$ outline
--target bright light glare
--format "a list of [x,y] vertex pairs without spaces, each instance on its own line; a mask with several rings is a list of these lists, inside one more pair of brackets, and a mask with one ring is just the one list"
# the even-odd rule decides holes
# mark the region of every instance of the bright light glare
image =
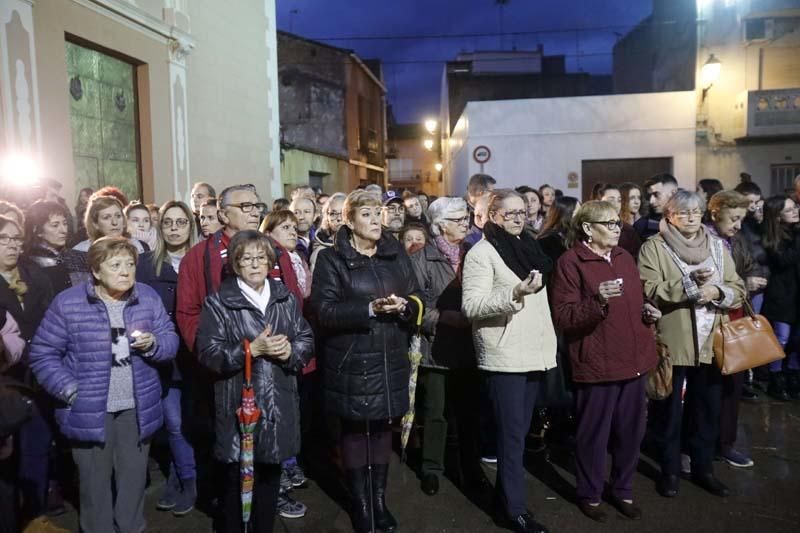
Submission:
[[436,163],[434,166],[434,167],[437,172],[441,172],[443,168],[443,165],[440,163]]
[[434,119],[427,119],[424,123],[425,129],[431,134],[433,134],[436,130],[438,126],[438,121]]
[[703,66],[701,70],[701,82],[703,88],[710,88],[713,84],[719,80],[721,69],[721,63],[712,53],[707,61]]
[[434,146],[434,140],[430,138],[426,138],[423,142],[423,146],[424,146],[426,150],[432,150]]
[[0,179],[16,186],[28,185],[39,181],[41,177],[41,170],[37,161],[33,158],[29,156],[20,154],[11,154],[4,157],[0,161]]

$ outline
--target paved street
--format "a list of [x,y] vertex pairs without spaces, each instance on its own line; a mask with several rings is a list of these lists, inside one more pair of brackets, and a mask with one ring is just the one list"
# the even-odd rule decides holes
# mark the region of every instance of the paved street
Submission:
[[[528,475],[528,502],[537,517],[555,533],[596,531],[601,532],[673,533],[678,532],[800,532],[800,403],[784,404],[763,400],[755,404],[742,404],[742,422],[740,426],[740,442],[752,451],[756,468],[739,470],[717,462],[716,470],[720,478],[732,488],[732,496],[724,500],[711,496],[684,480],[679,498],[671,500],[656,495],[653,479],[657,471],[649,458],[643,458],[635,484],[636,494],[645,516],[640,523],[625,520],[610,509],[610,521],[602,526],[584,517],[571,502],[574,484],[569,458],[559,458],[555,452],[549,460],[542,456],[531,458]],[[440,493],[432,498],[422,495],[415,472],[395,459],[389,489],[389,502],[403,532],[487,532],[504,530],[495,526],[487,514],[471,502],[449,480],[443,479]],[[309,512],[303,520],[282,520],[276,532],[350,532],[348,515],[334,500],[342,494],[337,486],[321,488],[313,479],[308,488],[295,491],[295,496],[309,506]],[[211,532],[211,519],[197,510],[181,520],[153,510],[164,479],[158,477],[148,492],[148,532]],[[77,514],[72,512],[56,520],[61,525],[77,531]],[[489,479],[494,480],[494,471],[485,469]]]

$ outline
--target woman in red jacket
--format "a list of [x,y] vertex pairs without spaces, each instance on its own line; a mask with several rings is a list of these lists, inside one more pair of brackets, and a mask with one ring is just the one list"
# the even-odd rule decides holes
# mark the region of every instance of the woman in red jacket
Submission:
[[647,372],[655,366],[657,361],[654,337],[647,324],[656,321],[661,314],[656,308],[644,302],[638,268],[633,257],[618,245],[622,223],[614,206],[607,202],[590,200],[575,214],[570,239],[572,247],[559,258],[552,282],[552,303],[554,323],[565,335],[568,344],[576,396],[577,423],[576,448],[576,486],[579,509],[590,518],[603,523],[608,517],[600,507],[606,472],[606,454],[609,449],[612,459],[609,500],[622,514],[631,519],[639,519],[642,513],[632,499],[632,482],[638,461],[640,444],[645,432],[646,409],[645,386]]

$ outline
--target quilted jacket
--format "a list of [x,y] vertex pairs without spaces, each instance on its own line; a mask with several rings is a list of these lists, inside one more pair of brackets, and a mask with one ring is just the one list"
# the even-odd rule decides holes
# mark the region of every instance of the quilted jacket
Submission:
[[[30,365],[38,381],[47,392],[61,402],[55,409],[56,420],[63,434],[68,438],[84,442],[105,442],[104,425],[112,361],[112,343],[110,322],[105,304],[99,299],[92,284],[83,283],[60,293],[50,305],[31,345]],[[161,386],[156,365],[174,359],[178,346],[178,336],[158,294],[150,286],[136,283],[123,312],[126,327],[152,333],[157,337],[154,347],[144,355],[133,352],[132,363],[134,388],[140,441],[149,437],[162,426]],[[66,404],[74,392],[78,392],[71,404]]]

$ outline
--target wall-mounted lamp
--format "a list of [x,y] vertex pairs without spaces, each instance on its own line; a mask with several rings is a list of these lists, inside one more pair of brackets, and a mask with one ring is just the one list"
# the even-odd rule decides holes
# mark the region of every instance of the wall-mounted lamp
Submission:
[[442,164],[437,162],[434,166],[434,167],[437,172],[441,172],[443,168],[443,166]]
[[702,100],[704,101],[710,88],[719,80],[721,69],[721,62],[712,53],[701,69]]
[[436,130],[438,126],[438,121],[435,119],[428,119],[424,121],[424,126],[427,132],[431,134],[435,133]]
[[434,140],[431,138],[425,138],[423,142],[423,147],[424,145],[425,149],[430,151],[433,150],[434,144]]

